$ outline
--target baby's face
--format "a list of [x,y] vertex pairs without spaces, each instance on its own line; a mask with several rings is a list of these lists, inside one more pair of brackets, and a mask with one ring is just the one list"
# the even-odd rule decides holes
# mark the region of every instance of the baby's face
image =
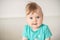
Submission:
[[30,26],[34,28],[38,28],[42,23],[43,17],[41,13],[37,12],[33,13],[35,14],[29,13],[31,14],[27,15],[27,22]]

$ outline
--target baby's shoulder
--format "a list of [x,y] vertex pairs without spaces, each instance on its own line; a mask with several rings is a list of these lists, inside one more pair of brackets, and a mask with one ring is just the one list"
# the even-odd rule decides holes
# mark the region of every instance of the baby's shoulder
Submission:
[[42,29],[44,30],[48,29],[48,25],[46,24],[42,24]]
[[29,24],[25,24],[24,26],[26,27],[30,27]]
[[30,29],[30,26],[27,24],[25,24],[24,27],[26,29]]

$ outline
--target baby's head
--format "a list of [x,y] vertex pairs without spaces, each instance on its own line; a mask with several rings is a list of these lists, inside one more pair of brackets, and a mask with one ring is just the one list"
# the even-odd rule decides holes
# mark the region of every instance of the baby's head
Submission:
[[40,6],[34,2],[30,2],[32,3],[28,3],[26,6],[26,12],[27,22],[30,26],[34,28],[38,28],[42,23],[43,19],[43,15],[42,10]]

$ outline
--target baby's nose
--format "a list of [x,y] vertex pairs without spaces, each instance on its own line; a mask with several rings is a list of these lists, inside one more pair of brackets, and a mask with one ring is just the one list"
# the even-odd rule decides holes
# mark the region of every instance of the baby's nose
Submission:
[[35,18],[34,17],[33,22],[37,22],[37,19]]

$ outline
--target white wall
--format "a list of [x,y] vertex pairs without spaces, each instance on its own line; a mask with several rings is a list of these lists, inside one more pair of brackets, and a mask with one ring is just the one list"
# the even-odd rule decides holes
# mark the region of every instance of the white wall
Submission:
[[0,18],[4,18],[15,17],[25,17],[25,8],[26,4],[30,1],[36,2],[41,6],[43,10],[44,16],[60,16],[59,11],[60,13],[60,6],[59,8],[60,4],[60,0],[0,0]]
[[39,3],[37,4],[41,5],[44,15],[44,18],[43,23],[48,24],[50,29],[51,29],[53,36],[52,35],[52,40],[60,40],[60,31],[59,33],[60,25],[60,0],[0,0],[0,40],[21,40],[22,33],[23,27],[26,22],[25,17],[25,6],[29,1],[33,1]]

